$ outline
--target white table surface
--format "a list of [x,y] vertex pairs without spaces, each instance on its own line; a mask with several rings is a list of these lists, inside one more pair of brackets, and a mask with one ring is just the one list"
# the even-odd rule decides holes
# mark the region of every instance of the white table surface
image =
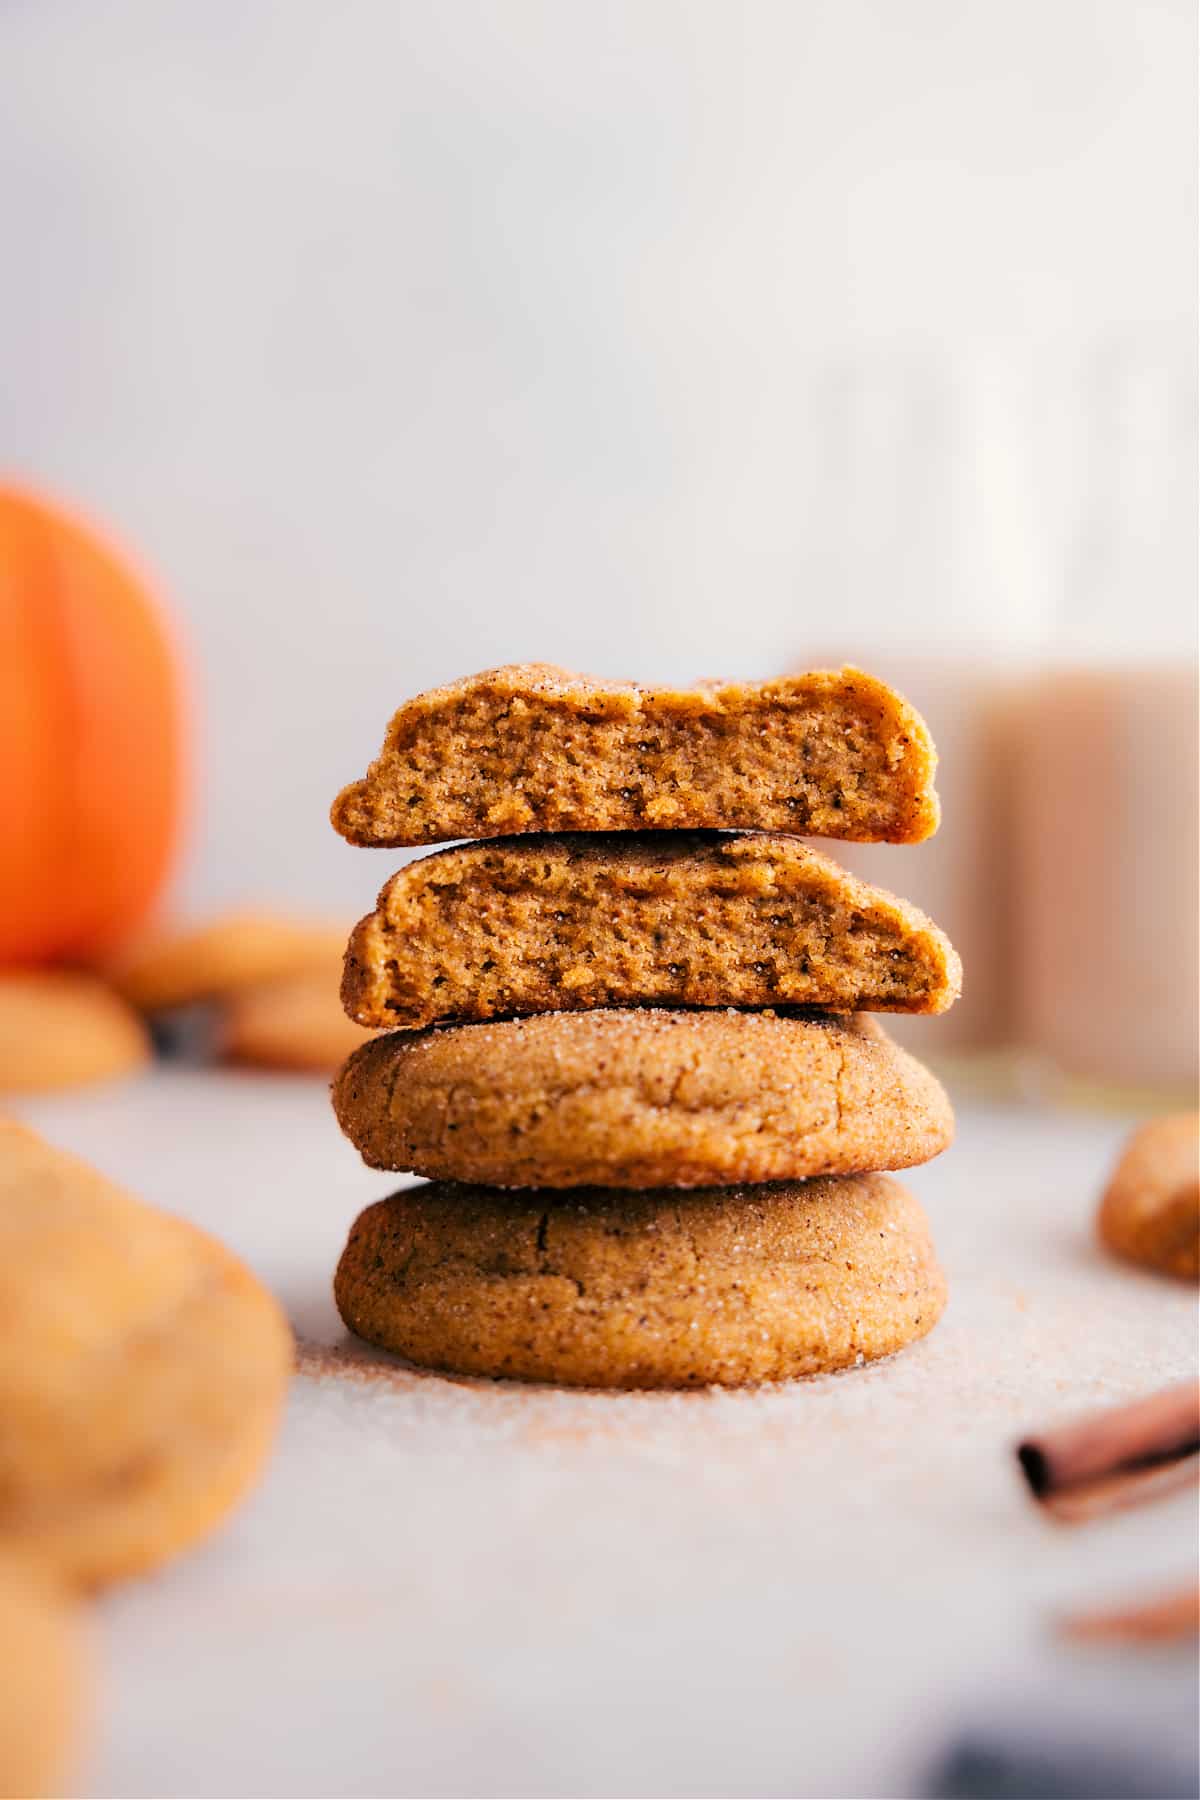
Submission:
[[[1098,1188],[1130,1120],[971,1103],[960,1107],[958,1144],[907,1179],[927,1204],[951,1285],[951,1306],[929,1340],[887,1363],[836,1377],[739,1394],[609,1395],[443,1380],[377,1357],[303,1352],[280,1445],[262,1487],[215,1538],[155,1577],[113,1593],[98,1609],[99,1716],[80,1788],[87,1795],[777,1795],[894,1797],[919,1792],[930,1759],[963,1723],[1054,1715],[1133,1748],[1178,1701],[1181,1651],[1103,1652],[1065,1647],[1050,1630],[1059,1610],[1178,1585],[1196,1570],[1196,1499],[1188,1494],[1082,1528],[1054,1526],[1030,1502],[1016,1473],[1011,1444],[1026,1429],[1183,1378],[1197,1368],[1196,1299],[1189,1289],[1117,1267],[1096,1249],[1089,1228]],[[29,1102],[15,1110],[140,1194],[207,1227],[239,1251],[282,1298],[304,1345],[350,1347],[331,1302],[330,1277],[355,1210],[388,1190],[389,1178],[363,1170],[333,1124],[323,1082],[162,1069],[133,1084]]]

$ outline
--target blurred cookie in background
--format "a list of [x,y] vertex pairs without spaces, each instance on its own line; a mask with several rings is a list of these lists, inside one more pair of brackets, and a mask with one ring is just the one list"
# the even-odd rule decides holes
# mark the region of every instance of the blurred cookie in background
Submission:
[[244,911],[146,940],[113,969],[111,977],[126,997],[146,1013],[158,1053],[172,1060],[204,1064],[222,1061],[292,1072],[333,1072],[367,1035],[346,1017],[339,996],[348,927],[271,913]]
[[0,1091],[28,1092],[74,1086],[124,1077],[147,1066],[153,1049],[145,1024],[120,996],[93,976],[70,970],[8,970],[0,972]]
[[1138,1128],[1128,1141],[1101,1200],[1096,1224],[1101,1239],[1119,1257],[1157,1271],[1192,1281],[1200,1278],[1200,1113],[1185,1113],[1156,1118]]
[[346,928],[322,922],[308,922],[273,913],[245,911],[227,914],[204,925],[163,931],[141,941],[107,971],[110,981],[131,1005],[146,1013],[164,1012],[222,998],[230,994],[318,969],[333,969],[336,987],[346,940]]
[[371,1034],[348,1017],[341,1003],[336,972],[323,971],[303,974],[239,992],[230,998],[218,1028],[218,1048],[224,1059],[241,1065],[301,1073],[333,1073]]

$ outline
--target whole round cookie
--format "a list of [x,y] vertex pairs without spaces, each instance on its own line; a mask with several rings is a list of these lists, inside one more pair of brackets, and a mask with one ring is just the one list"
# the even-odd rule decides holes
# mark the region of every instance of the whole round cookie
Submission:
[[77,1604],[42,1569],[8,1552],[0,1558],[0,1703],[0,1795],[32,1797],[61,1793],[76,1751],[85,1678],[85,1656]]
[[342,1127],[370,1166],[502,1187],[692,1187],[894,1169],[927,1161],[951,1142],[953,1113],[938,1081],[869,1019],[731,1011],[680,1011],[645,1008],[556,1014],[378,1037],[354,1053],[334,1084],[334,1106]]
[[739,1385],[822,1373],[891,1354],[929,1331],[944,1309],[946,1291],[923,1211],[906,1188],[882,1175],[690,1191],[519,1193],[445,1182],[412,1187],[368,1208],[354,1224],[334,1282],[342,1320],[359,1336],[424,1366],[448,1372],[580,1386],[635,1388]]
[[1127,1143],[1101,1201],[1097,1223],[1100,1238],[1120,1257],[1158,1271],[1194,1281],[1200,1276],[1200,1114],[1189,1113],[1155,1119],[1138,1128]]
[[42,1558],[67,1579],[89,1586],[153,1566],[210,1530],[256,1476],[278,1421],[292,1360],[291,1334],[276,1302],[236,1258],[197,1228],[134,1200],[84,1163],[52,1149],[24,1128],[0,1124],[0,1540]]
[[84,1084],[128,1075],[148,1064],[152,1050],[144,1024],[122,999],[93,977],[68,970],[12,971],[0,973],[0,1091],[37,1091]]

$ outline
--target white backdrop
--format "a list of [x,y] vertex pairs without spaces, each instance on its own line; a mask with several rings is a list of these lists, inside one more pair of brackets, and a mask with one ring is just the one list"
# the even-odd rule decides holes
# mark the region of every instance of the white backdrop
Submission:
[[969,650],[992,659],[1030,653],[1159,654],[1191,642],[1194,581],[1194,7],[1183,0],[459,0],[104,0],[43,0],[0,9],[0,201],[4,209],[2,462],[110,519],[156,571],[190,641],[203,697],[203,797],[180,900],[189,908],[258,895],[357,912],[394,860],[353,856],[324,824],[333,789],[362,768],[398,699],[441,678],[515,657],[649,676],[767,672],[838,645]]

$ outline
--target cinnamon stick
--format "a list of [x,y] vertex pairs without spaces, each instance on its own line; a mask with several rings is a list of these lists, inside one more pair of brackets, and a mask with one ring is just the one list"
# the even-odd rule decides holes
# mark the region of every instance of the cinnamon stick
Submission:
[[1190,1382],[1072,1422],[1020,1442],[1016,1454],[1034,1496],[1042,1502],[1118,1477],[1161,1467],[1200,1453],[1200,1383]]
[[1057,1520],[1067,1524],[1085,1523],[1108,1514],[1132,1509],[1200,1483],[1200,1466],[1195,1458],[1184,1457],[1177,1461],[1124,1471],[1070,1488],[1054,1491],[1043,1498],[1042,1507]]

